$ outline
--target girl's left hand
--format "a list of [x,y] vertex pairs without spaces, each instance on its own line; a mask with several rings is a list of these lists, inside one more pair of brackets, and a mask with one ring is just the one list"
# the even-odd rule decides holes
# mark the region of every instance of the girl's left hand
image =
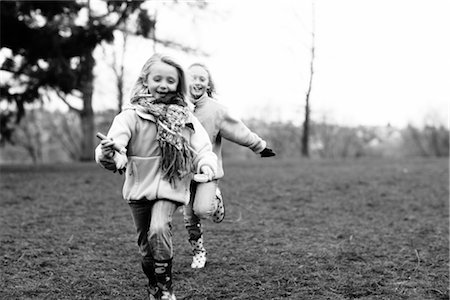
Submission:
[[266,147],[261,153],[260,152],[261,157],[271,157],[276,155],[276,153],[271,149]]
[[213,171],[209,166],[205,165],[200,168],[201,173],[206,175],[207,176],[209,181],[213,179],[214,176],[214,172]]

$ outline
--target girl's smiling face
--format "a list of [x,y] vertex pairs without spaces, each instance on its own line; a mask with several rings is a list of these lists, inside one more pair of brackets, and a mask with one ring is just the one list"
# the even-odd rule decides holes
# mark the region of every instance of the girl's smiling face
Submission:
[[166,63],[162,62],[156,62],[151,68],[147,78],[146,84],[148,88],[150,93],[156,98],[154,99],[159,99],[167,95],[167,93],[176,92],[178,87],[179,79],[178,73],[176,68]]
[[209,75],[207,71],[203,68],[200,66],[192,66],[189,70],[189,92],[194,101],[198,99],[206,93],[209,86]]

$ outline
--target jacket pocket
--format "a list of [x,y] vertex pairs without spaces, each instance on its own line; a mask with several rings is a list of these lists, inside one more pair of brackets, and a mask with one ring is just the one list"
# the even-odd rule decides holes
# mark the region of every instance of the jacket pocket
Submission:
[[128,159],[128,163],[126,176],[123,188],[123,195],[125,200],[138,200],[145,197],[149,200],[155,199],[159,180],[161,176],[159,168],[160,160],[160,156],[150,157],[144,157],[130,156]]

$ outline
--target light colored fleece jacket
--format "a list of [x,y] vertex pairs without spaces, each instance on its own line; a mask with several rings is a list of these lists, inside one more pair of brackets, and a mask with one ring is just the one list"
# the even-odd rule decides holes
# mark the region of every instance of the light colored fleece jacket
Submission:
[[267,144],[266,142],[255,133],[250,130],[240,119],[235,116],[223,105],[216,100],[204,94],[203,96],[196,100],[192,101],[195,105],[194,114],[198,119],[205,129],[213,145],[213,152],[218,156],[218,164],[215,179],[219,179],[224,176],[224,172],[222,162],[222,137],[237,144],[247,147],[257,154],[263,151]]
[[[187,176],[176,184],[174,189],[167,180],[163,179],[162,172],[160,168],[161,150],[156,139],[157,130],[154,116],[138,110],[133,105],[125,106],[122,112],[115,117],[107,135],[114,140],[117,145],[126,149],[126,153],[115,153],[113,160],[127,159],[127,163],[123,188],[123,198],[128,201],[133,200],[146,200],[167,199],[184,204],[188,203],[190,195],[189,186],[192,176]],[[188,123],[192,123],[194,130],[187,127],[183,130],[183,135],[194,151],[194,166],[199,174],[201,166],[208,165],[217,175],[217,157],[212,151],[212,146],[207,134],[197,119],[190,113]],[[95,158],[98,163],[109,169],[116,169],[111,167],[111,159],[104,158],[99,144],[95,151]]]

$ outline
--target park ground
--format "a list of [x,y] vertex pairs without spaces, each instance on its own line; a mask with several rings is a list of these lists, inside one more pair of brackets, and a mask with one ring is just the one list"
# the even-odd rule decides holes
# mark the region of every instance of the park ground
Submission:
[[[367,159],[334,161],[261,159],[245,161],[226,160],[226,176],[221,183],[227,212],[225,220],[220,225],[205,220],[205,241],[209,259],[205,270],[190,269],[191,256],[180,210],[175,214],[173,222],[174,244],[174,288],[179,299],[390,299],[449,299],[449,163],[447,158],[439,159]],[[108,171],[92,163],[28,166],[0,166],[0,173],[0,257],[1,261],[0,299],[145,299],[145,278],[140,269],[133,224],[128,206],[121,198],[122,176]]]

